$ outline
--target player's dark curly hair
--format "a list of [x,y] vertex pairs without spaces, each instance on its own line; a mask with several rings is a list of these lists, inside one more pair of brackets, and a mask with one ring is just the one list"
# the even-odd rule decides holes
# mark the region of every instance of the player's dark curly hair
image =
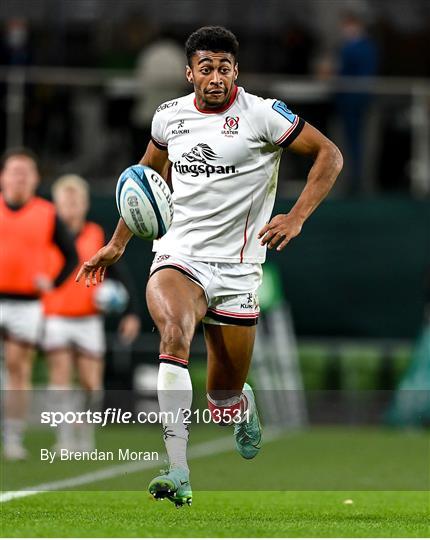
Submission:
[[204,26],[192,33],[188,38],[185,45],[185,50],[189,66],[191,63],[191,59],[195,52],[200,50],[218,52],[224,52],[231,53],[235,58],[237,60],[239,45],[237,38],[231,31],[221,26]]

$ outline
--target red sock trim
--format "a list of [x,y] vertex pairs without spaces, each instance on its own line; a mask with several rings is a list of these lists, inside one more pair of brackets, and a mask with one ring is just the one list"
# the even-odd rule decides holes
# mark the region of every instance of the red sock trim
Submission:
[[160,354],[159,357],[160,360],[167,360],[171,362],[177,363],[181,365],[188,365],[188,360],[182,359],[172,355],[164,354]]
[[215,404],[208,398],[208,407],[211,413],[212,418],[215,423],[219,425],[231,425],[233,422],[233,418],[237,418],[247,407],[247,402],[246,404],[243,394],[237,403],[227,406],[220,406]]

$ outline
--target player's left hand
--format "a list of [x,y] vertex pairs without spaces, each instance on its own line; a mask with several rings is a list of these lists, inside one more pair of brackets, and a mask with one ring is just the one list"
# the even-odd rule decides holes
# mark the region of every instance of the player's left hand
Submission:
[[291,214],[280,214],[273,217],[270,222],[265,225],[259,232],[258,237],[261,241],[261,245],[267,244],[269,249],[272,249],[276,246],[277,251],[281,251],[288,243],[292,239],[300,234],[303,224],[303,220]]
[[127,344],[131,344],[137,337],[140,331],[141,324],[140,319],[137,315],[133,314],[129,314],[122,317],[120,322],[118,331],[121,339],[123,343]]

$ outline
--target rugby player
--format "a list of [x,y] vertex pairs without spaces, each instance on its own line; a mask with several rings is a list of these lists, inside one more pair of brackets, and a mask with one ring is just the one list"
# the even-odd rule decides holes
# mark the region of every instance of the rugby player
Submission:
[[[45,325],[42,343],[48,359],[50,388],[53,392],[57,409],[61,408],[65,413],[77,406],[75,402],[76,393],[71,391],[73,368],[76,364],[79,381],[84,391],[84,402],[83,410],[99,408],[103,381],[105,342],[104,322],[95,302],[95,289],[78,288],[72,275],[61,286],[43,295],[43,303],[45,318]],[[58,215],[74,237],[80,265],[106,242],[104,232],[99,225],[86,219],[89,208],[89,185],[84,179],[76,175],[65,175],[56,180],[52,187],[52,194]],[[57,440],[56,445],[57,449],[84,450],[90,451],[95,448],[94,431],[92,424],[77,425],[64,423],[56,430]],[[127,279],[124,284],[128,290],[130,300],[124,315],[119,324],[120,339],[129,345],[136,338],[140,330],[140,319],[137,313],[137,295]],[[57,250],[53,250],[51,258],[51,266],[53,270],[61,263],[61,255]],[[110,277],[124,282],[124,277],[117,266],[109,271]]]
[[[156,110],[152,124],[152,136],[141,162],[168,178],[170,168],[174,193],[174,218],[170,229],[158,243],[147,286],[147,305],[160,334],[158,390],[161,411],[179,411],[191,408],[192,386],[187,367],[191,343],[197,323],[203,321],[208,358],[207,389],[208,406],[216,423],[233,423],[237,449],[244,458],[251,459],[258,453],[261,442],[261,429],[252,389],[246,382],[251,359],[259,310],[256,292],[260,284],[267,247],[280,251],[301,232],[304,223],[329,192],[342,168],[343,161],[340,151],[328,138],[288,109],[282,101],[257,97],[237,86],[238,70],[238,43],[236,37],[224,27],[203,27],[194,32],[186,42],[186,78],[194,88],[193,93],[162,104]],[[191,502],[192,495],[186,454],[188,431],[184,422],[165,423],[164,437],[171,469],[150,483],[149,490],[156,498],[167,498],[177,505]],[[279,164],[283,148],[308,156],[313,160],[304,189],[290,211],[270,219],[275,197]],[[110,242],[82,266],[77,278],[85,277],[87,286],[103,279],[105,268],[120,258],[132,235],[121,219]]]
[[[39,340],[42,322],[41,294],[62,284],[73,271],[78,261],[73,241],[68,231],[56,214],[54,205],[34,195],[40,179],[36,156],[29,150],[23,148],[7,151],[1,162],[0,178],[2,193],[0,197],[0,235],[2,247],[0,251],[0,329],[5,338],[4,350],[6,373],[6,389],[3,434],[4,443],[3,452],[6,459],[25,459],[27,454],[23,444],[23,438],[28,397],[27,392],[31,384],[32,363],[35,347]],[[49,252],[55,244],[63,258],[55,278],[51,279],[48,274]]]

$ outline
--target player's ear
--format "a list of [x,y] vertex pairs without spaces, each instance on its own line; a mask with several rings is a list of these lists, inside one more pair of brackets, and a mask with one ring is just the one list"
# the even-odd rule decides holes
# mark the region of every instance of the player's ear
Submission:
[[193,82],[193,77],[191,68],[187,65],[186,68],[186,77],[188,82],[192,84]]
[[236,63],[234,67],[234,79],[235,81],[238,77],[239,71],[238,67],[238,63]]

